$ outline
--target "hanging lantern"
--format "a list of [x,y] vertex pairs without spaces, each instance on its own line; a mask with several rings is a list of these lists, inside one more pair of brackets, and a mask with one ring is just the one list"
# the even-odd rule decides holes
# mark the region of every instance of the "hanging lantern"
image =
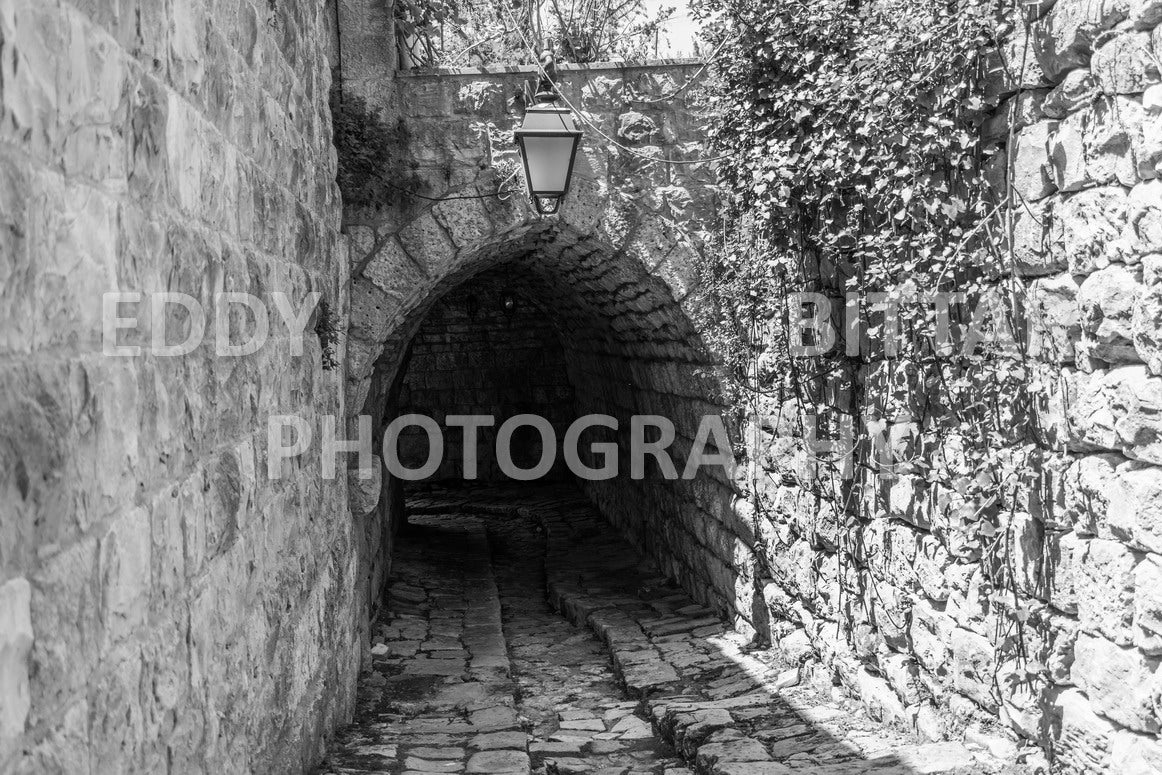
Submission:
[[527,108],[522,125],[513,133],[522,157],[526,183],[534,205],[540,214],[555,214],[559,209],[561,201],[568,191],[577,150],[582,133],[577,127],[571,110],[555,104],[558,97],[554,83],[555,65],[552,54],[546,51],[541,58],[542,76],[535,104]]

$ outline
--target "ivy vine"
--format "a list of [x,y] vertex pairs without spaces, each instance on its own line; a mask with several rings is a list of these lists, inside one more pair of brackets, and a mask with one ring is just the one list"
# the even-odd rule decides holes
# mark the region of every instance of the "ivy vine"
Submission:
[[376,208],[397,202],[400,188],[389,183],[391,179],[399,180],[402,172],[401,150],[406,146],[407,139],[402,120],[390,125],[360,96],[348,93],[344,95],[337,81],[331,88],[330,101],[334,139],[338,160],[337,181],[345,206],[364,207]]
[[[980,563],[988,604],[996,622],[997,663],[1015,662],[1019,669],[994,680],[1037,682],[1044,677],[1043,651],[1028,649],[1025,627],[1040,624],[1047,606],[1020,593],[1013,558],[1013,525],[1039,499],[1036,472],[1051,469],[1056,455],[1037,426],[1035,372],[1020,333],[1023,299],[1012,269],[1012,213],[1019,205],[1006,180],[1012,138],[993,141],[983,127],[1014,89],[1000,51],[1020,14],[1004,0],[858,2],[854,0],[787,0],[770,5],[744,0],[699,0],[698,11],[721,51],[714,69],[718,87],[709,91],[710,137],[727,197],[721,248],[705,259],[701,278],[717,312],[702,330],[721,333],[712,344],[727,359],[737,398],[759,416],[792,405],[795,419],[825,418],[819,429],[798,427],[798,436],[833,431],[844,417],[857,419],[853,446],[854,476],[844,476],[842,455],[818,459],[812,476],[788,468],[785,454],[765,453],[775,469],[752,481],[758,513],[779,508],[763,499],[763,476],[800,483],[819,499],[817,531],[836,535],[841,577],[865,578],[877,559],[863,543],[874,520],[904,518],[890,502],[892,487],[907,487],[930,527],[957,561]],[[795,319],[812,311],[788,303],[807,291],[829,299],[837,341],[825,354],[802,357]],[[843,316],[848,304],[858,307],[859,328],[846,329]],[[871,588],[849,612],[879,595]],[[897,313],[898,331],[889,326],[888,307]],[[885,437],[894,455],[889,463],[882,456]]]

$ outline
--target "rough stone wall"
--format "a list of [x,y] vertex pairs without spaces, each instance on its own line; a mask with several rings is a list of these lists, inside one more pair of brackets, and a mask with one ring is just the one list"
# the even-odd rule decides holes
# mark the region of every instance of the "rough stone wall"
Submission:
[[[497,430],[506,420],[521,413],[549,419],[559,444],[575,415],[574,390],[566,375],[565,356],[549,312],[534,300],[514,292],[510,275],[501,269],[476,277],[448,294],[434,305],[413,339],[398,403],[400,414],[416,413],[434,418],[443,427],[446,415],[491,415],[496,424],[478,430],[475,454],[479,481],[509,481],[500,469],[495,450]],[[454,429],[445,434],[443,462],[429,481],[464,482],[463,433]],[[512,436],[510,447],[514,463],[523,468],[535,466],[543,454],[540,433],[525,425]],[[412,425],[400,437],[400,454],[404,464],[417,469],[428,460],[429,446],[426,432]],[[559,479],[568,474],[562,456],[556,454],[556,465],[548,478]],[[503,306],[507,293],[514,305],[510,311]]]
[[[1004,613],[985,584],[979,546],[965,544],[932,490],[906,476],[886,487],[883,498],[863,505],[865,566],[839,552],[834,516],[794,483],[767,480],[766,496],[781,507],[761,527],[770,579],[763,590],[776,642],[791,650],[808,643],[870,709],[936,738],[954,735],[1010,756],[1022,740],[1051,746],[1064,772],[1119,773],[1162,771],[1162,692],[1160,607],[1162,508],[1162,290],[1162,3],[1146,0],[1051,0],[1030,5],[1028,31],[1010,40],[996,84],[997,113],[988,126],[1016,196],[1015,271],[1026,301],[1038,380],[1048,395],[1041,408],[1043,480],[1035,497],[1018,505],[1007,527],[1019,601],[1035,609],[1022,634],[1030,661],[1012,660],[1013,643],[1004,643]],[[793,450],[791,411],[766,430],[787,442],[772,449]]]
[[[215,292],[248,290],[270,304],[273,291],[286,292],[297,310],[309,291],[320,291],[341,316],[346,308],[347,257],[341,244],[328,111],[323,4],[306,0],[133,0],[85,2],[6,0],[0,11],[0,771],[48,773],[298,771],[314,762],[324,732],[348,712],[359,658],[354,633],[354,556],[344,481],[321,478],[317,443],[273,481],[266,472],[267,416],[298,413],[317,431],[322,413],[343,415],[341,373],[322,371],[318,340],[308,331],[302,356],[292,354],[289,333],[274,317],[267,346],[245,358],[214,356]],[[102,355],[103,291],[184,292],[203,302],[209,323],[203,345],[183,357]],[[148,325],[122,335],[122,345],[148,343]],[[175,311],[168,319],[174,334],[189,323]],[[235,341],[253,329],[236,317]]]

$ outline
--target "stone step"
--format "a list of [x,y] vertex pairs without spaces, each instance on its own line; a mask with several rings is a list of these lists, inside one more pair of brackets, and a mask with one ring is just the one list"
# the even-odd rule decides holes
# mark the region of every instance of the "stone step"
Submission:
[[600,528],[599,517],[573,513],[564,521],[554,509],[542,509],[536,515],[546,531],[548,595],[553,606],[577,625],[590,628],[607,645],[615,671],[629,695],[641,699],[656,731],[679,752],[699,775],[860,775],[864,773],[880,775],[963,775],[998,771],[998,764],[981,758],[960,743],[921,743],[911,734],[871,719],[855,703],[837,700],[816,686],[802,686],[799,666],[782,663],[777,653],[749,651],[746,643],[721,620],[658,577],[639,573],[639,562],[626,543],[612,540]]

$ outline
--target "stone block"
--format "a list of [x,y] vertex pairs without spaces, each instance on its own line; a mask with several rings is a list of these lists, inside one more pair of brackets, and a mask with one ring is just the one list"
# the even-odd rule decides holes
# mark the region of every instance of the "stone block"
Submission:
[[528,772],[530,768],[529,755],[523,751],[502,750],[483,750],[472,754],[467,763],[466,772],[472,775],[496,775],[502,773],[519,773]]
[[1162,253],[1153,253],[1142,258],[1142,276],[1143,284],[1133,303],[1131,322],[1133,344],[1140,359],[1145,362],[1151,374],[1162,375]]
[[935,536],[929,534],[921,536],[913,564],[913,570],[920,588],[928,599],[939,602],[947,599],[950,592],[950,583],[946,572],[951,562],[951,558],[942,541]]
[[407,299],[421,294],[426,287],[426,279],[422,271],[416,264],[403,250],[394,237],[386,240],[378,252],[367,261],[363,268],[362,273],[373,285],[385,293],[400,299]]
[[[1067,267],[1067,254],[1062,251],[1054,251],[1050,249],[1050,232],[1052,225],[1052,211],[1053,199],[1044,199],[1015,209],[1013,215],[1012,244],[1011,251],[1018,274],[1028,277],[1053,274]],[[1004,239],[1010,239],[1005,234]]]
[[1059,0],[1046,16],[1035,25],[1034,50],[1047,78],[1056,84],[1068,71],[1088,65],[1094,41],[1101,32],[1111,28],[1128,17],[1130,0]]
[[1094,52],[1090,68],[1098,86],[1104,94],[1139,94],[1148,87],[1162,81],[1157,60],[1152,56],[1150,34],[1145,32],[1133,32],[1116,35]]
[[1126,236],[1131,251],[1140,257],[1158,252],[1158,246],[1162,244],[1162,180],[1153,180],[1132,188],[1127,199],[1127,220],[1129,225]]
[[879,660],[879,667],[888,683],[896,693],[897,697],[905,706],[916,705],[922,698],[923,687],[920,681],[918,668],[914,659],[907,655],[893,652],[882,656]]
[[861,700],[866,711],[873,719],[884,722],[910,724],[911,714],[898,697],[890,685],[883,679],[861,666],[855,672],[853,689]]
[[1086,695],[1095,711],[1125,727],[1140,732],[1158,733],[1159,720],[1154,703],[1159,690],[1158,659],[1144,656],[1135,648],[1122,648],[1102,637],[1081,633],[1075,647],[1075,660],[1072,672],[1076,684]]
[[348,469],[348,486],[350,509],[355,516],[363,516],[371,513],[379,503],[383,472],[383,465],[381,460],[378,456],[372,455],[372,464],[369,471],[357,468]]
[[1044,598],[1046,592],[1043,573],[1045,538],[1044,527],[1040,521],[1025,513],[1016,513],[1010,521],[1009,532],[1016,588],[1025,595]]
[[1098,715],[1085,695],[1076,689],[1068,689],[1061,692],[1053,699],[1051,706],[1054,713],[1060,720],[1055,726],[1054,748],[1060,762],[1069,772],[1108,772],[1110,742],[1118,727]]
[[478,200],[448,200],[437,204],[432,208],[432,213],[436,219],[445,229],[456,248],[468,248],[479,245],[492,233],[493,225],[488,212]]
[[12,578],[0,585],[0,695],[3,699],[0,709],[0,763],[6,761],[24,732],[31,705],[29,682],[29,656],[33,642],[30,586],[25,578]]
[[1135,595],[1134,570],[1141,557],[1119,542],[1102,539],[1087,540],[1079,556],[1075,556],[1077,576],[1076,580],[1078,616],[1083,630],[1102,635],[1120,646],[1130,645],[1133,640],[1132,624],[1134,616]]
[[1067,370],[1063,374],[1067,394],[1066,420],[1068,424],[1068,443],[1070,451],[1110,451],[1119,449],[1121,445],[1116,427],[1119,417],[1113,406],[1119,385],[1119,376],[1103,369],[1090,374]]
[[1064,508],[1066,519],[1078,532],[1087,535],[1104,535],[1111,502],[1118,502],[1116,496],[1119,485],[1116,468],[1127,460],[1117,452],[1081,456],[1069,464],[1064,477]]
[[1078,611],[1080,564],[1088,539],[1079,538],[1075,533],[1055,534],[1049,534],[1045,550],[1046,560],[1046,588],[1043,596],[1052,607],[1059,611],[1074,614]]
[[438,278],[450,269],[455,258],[456,248],[447,232],[436,220],[433,213],[429,211],[416,218],[400,231],[398,236],[403,249],[420,263],[431,277]]
[[1074,361],[1074,348],[1081,335],[1080,316],[1081,309],[1078,303],[1079,285],[1073,275],[1063,273],[1054,277],[1036,278],[1030,282],[1026,293],[1028,322],[1028,351],[1040,360],[1057,363],[1068,363]]
[[1156,84],[1146,88],[1143,93],[1142,98],[1142,106],[1147,116],[1154,117],[1162,112],[1162,84]]
[[1085,69],[1069,71],[1062,80],[1046,97],[1042,105],[1042,111],[1050,118],[1061,119],[1089,105],[1099,92],[1098,88],[1090,71]]
[[1092,108],[1088,107],[1081,112],[1070,115],[1061,121],[1054,124],[1054,131],[1046,140],[1049,158],[1047,174],[1053,191],[1074,192],[1097,185],[1089,176],[1085,163],[1085,117]]
[[1151,376],[1143,365],[1120,367],[1109,371],[1108,381],[1117,387],[1112,396],[1112,411],[1117,419],[1115,429],[1124,454],[1130,458],[1156,464],[1162,464],[1162,377]]
[[355,282],[351,290],[351,298],[349,340],[360,339],[373,342],[381,342],[393,327],[398,324],[401,311],[401,303],[396,297],[388,296],[368,279]]
[[44,560],[32,580],[33,600],[32,607],[35,639],[32,655],[38,679],[31,684],[33,724],[41,720],[35,716],[39,708],[62,707],[79,692],[83,692],[87,680],[96,670],[103,639],[101,611],[102,607],[102,591],[97,570],[97,541],[90,537]]
[[1134,569],[1133,587],[1134,591],[1133,632],[1133,643],[1146,654],[1152,656],[1162,655],[1162,558],[1150,553]]
[[144,509],[137,508],[116,521],[99,545],[99,571],[101,582],[101,614],[105,648],[109,647],[125,639],[147,620],[150,591],[151,569],[151,545],[149,519]]
[[1162,469],[1155,465],[1134,461],[1127,461],[1118,465],[1116,486],[1109,489],[1109,506],[1105,514],[1105,521],[1112,534],[1137,549],[1162,554]]
[[955,620],[947,614],[937,610],[930,604],[918,601],[913,607],[909,630],[910,650],[922,667],[938,681],[943,682],[949,678],[949,651],[952,633],[956,628]]
[[[1162,771],[1162,743],[1155,736],[1138,734],[1124,729],[1113,734],[1109,746],[1109,771],[1121,775],[1152,775]],[[1162,10],[1162,3],[1158,6]]]
[[1002,662],[997,668],[996,688],[1000,701],[999,715],[1002,721],[1017,731],[1025,738],[1035,739],[1041,734],[1043,707],[1042,703],[1046,682],[1043,676],[1032,674],[1028,671],[1025,660],[1013,659]]
[[962,628],[956,628],[952,632],[949,644],[953,688],[983,707],[995,710],[997,706],[997,700],[993,691],[993,673],[996,656],[996,650],[986,637]]
[[1049,235],[1049,254],[1064,257],[1072,274],[1085,275],[1123,259],[1127,247],[1122,239],[1128,217],[1128,203],[1125,191],[1118,186],[1085,191],[1065,197],[1055,208]]
[[1026,127],[1017,134],[1010,178],[1011,184],[1020,197],[1027,201],[1038,201],[1058,190],[1053,175],[1053,163],[1050,157],[1050,145],[1057,137],[1060,131],[1057,122],[1043,121]]
[[1139,360],[1134,344],[1133,325],[1134,308],[1141,288],[1142,271],[1140,267],[1127,267],[1123,265],[1112,265],[1091,273],[1081,284],[1076,298],[1079,305],[1082,336],[1078,348],[1079,353],[1111,363],[1135,362]]
[[1134,98],[1118,95],[1100,97],[1094,104],[1080,113],[1084,121],[1084,140],[1085,176],[1095,184],[1119,183],[1124,186],[1133,186],[1139,181],[1138,162],[1135,158],[1135,152],[1141,127],[1144,121],[1144,113],[1140,101]]
[[639,112],[630,110],[620,114],[617,118],[617,135],[631,144],[635,145],[648,143],[660,134],[657,122],[652,118]]
[[1080,633],[1080,625],[1075,618],[1050,612],[1042,617],[1043,627],[1043,649],[1039,652],[1047,669],[1047,677],[1050,682],[1059,686],[1073,685],[1072,668],[1074,661],[1074,651],[1077,638]]

